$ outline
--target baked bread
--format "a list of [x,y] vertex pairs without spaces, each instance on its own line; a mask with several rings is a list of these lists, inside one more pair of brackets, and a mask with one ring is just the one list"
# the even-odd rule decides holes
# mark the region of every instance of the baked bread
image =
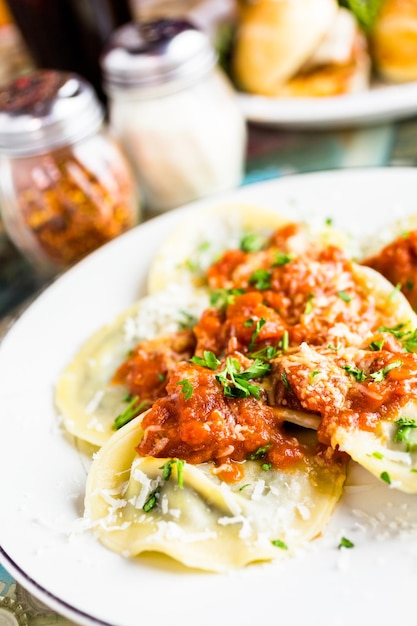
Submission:
[[373,59],[378,73],[384,78],[393,82],[404,82],[417,80],[417,0],[385,0],[373,27],[370,40]]
[[292,79],[275,92],[277,96],[301,97],[320,97],[333,96],[361,92],[369,87],[371,65],[366,38],[353,15],[348,10],[340,8],[331,28],[322,42],[307,62]]
[[250,3],[245,3],[241,5],[232,64],[234,78],[241,89],[252,93],[273,96],[291,79],[308,60],[325,36],[335,18],[338,8],[336,0],[257,0]]

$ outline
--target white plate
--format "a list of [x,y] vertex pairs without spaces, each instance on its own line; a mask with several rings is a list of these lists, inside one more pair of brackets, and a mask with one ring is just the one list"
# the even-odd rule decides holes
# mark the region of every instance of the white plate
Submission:
[[[258,565],[227,575],[215,575],[185,570],[165,558],[149,556],[130,561],[107,550],[87,532],[78,532],[77,520],[82,513],[87,460],[60,429],[53,405],[53,389],[59,373],[89,334],[123,309],[142,293],[152,255],[177,221],[187,215],[191,217],[200,207],[219,203],[216,198],[162,216],[109,243],[61,277],[27,310],[5,338],[0,349],[0,472],[1,478],[0,559],[18,581],[51,607],[78,623],[89,625],[135,626],[139,624],[195,626],[219,623],[243,626],[266,623],[286,623],[297,626],[313,623],[329,626],[370,623],[387,626],[414,616],[413,602],[417,564],[417,498],[396,492],[354,466],[343,499],[325,534],[297,558],[287,562]],[[335,222],[358,234],[370,234],[400,214],[417,212],[417,170],[395,168],[298,175],[242,188],[222,200],[240,200],[276,208],[297,218],[303,215],[334,216]],[[341,535],[355,543],[354,549],[337,549]]]
[[384,85],[376,86],[368,91],[355,94],[321,98],[277,98],[238,93],[238,100],[244,115],[248,121],[277,126],[292,128],[332,128],[367,125],[391,121],[408,117],[417,113],[417,82],[398,85]]

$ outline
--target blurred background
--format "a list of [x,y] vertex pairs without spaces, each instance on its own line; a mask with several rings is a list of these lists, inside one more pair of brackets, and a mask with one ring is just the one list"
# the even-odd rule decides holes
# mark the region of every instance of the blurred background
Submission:
[[[297,0],[293,2],[259,0],[0,0],[0,319],[31,296],[61,272],[100,245],[142,221],[193,200],[247,184],[294,173],[348,167],[415,164],[417,160],[417,0]],[[325,110],[311,101],[326,102],[333,98],[339,115],[326,118]],[[359,95],[353,109],[337,96]],[[275,103],[289,103],[283,118]],[[379,88],[380,100],[367,98]],[[81,80],[74,87],[72,72]],[[261,25],[264,38],[255,37]],[[143,28],[151,22],[158,27]]]

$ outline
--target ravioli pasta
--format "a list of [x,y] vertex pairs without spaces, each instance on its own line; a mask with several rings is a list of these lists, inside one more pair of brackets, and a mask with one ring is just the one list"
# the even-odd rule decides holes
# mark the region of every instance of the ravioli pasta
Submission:
[[[381,481],[407,493],[417,493],[417,318],[410,304],[413,294],[411,253],[406,269],[382,246],[369,256],[365,248],[360,251],[351,237],[327,223],[293,222],[275,212],[247,206],[202,211],[196,219],[180,224],[157,253],[149,274],[148,295],[87,341],[63,373],[57,387],[56,400],[68,431],[100,448],[91,465],[86,488],[86,517],[101,542],[113,551],[132,557],[149,550],[166,554],[189,567],[220,571],[289,555],[322,532],[343,492],[347,462],[357,462]],[[412,250],[414,233],[410,218],[410,235],[403,231],[393,245]],[[377,270],[378,264],[402,278],[397,284]],[[393,227],[393,240],[398,236],[398,226]]]
[[[190,567],[214,571],[223,571],[253,562],[288,556],[307,541],[320,534],[339,499],[345,476],[345,463],[326,463],[314,454],[314,439],[310,452],[303,461],[287,471],[263,470],[256,461],[247,461],[244,480],[230,485],[218,479],[212,472],[213,464],[184,465],[179,486],[177,464],[173,464],[172,474],[168,480],[162,480],[163,469],[170,459],[141,457],[134,453],[140,434],[140,424],[134,421],[113,436],[98,453],[89,475],[86,493],[87,516],[101,541],[109,548],[124,555],[134,556],[147,551],[157,551],[170,556]],[[159,504],[145,513],[145,505],[156,492]]]

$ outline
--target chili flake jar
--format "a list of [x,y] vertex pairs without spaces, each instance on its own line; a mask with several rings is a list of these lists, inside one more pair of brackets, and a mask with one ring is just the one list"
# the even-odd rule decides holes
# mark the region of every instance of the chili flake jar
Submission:
[[246,149],[246,125],[233,87],[217,63],[217,57],[207,35],[187,21],[179,19],[160,19],[152,21],[125,24],[114,32],[101,59],[105,90],[108,96],[110,128],[120,141],[135,170],[149,213],[158,213],[206,196],[231,189],[239,185],[242,179]]
[[5,229],[14,243],[42,274],[52,275],[73,264],[95,249],[135,225],[138,221],[140,208],[135,181],[126,158],[116,142],[106,131],[103,123],[104,112],[90,84],[76,74],[44,70],[40,70],[19,78],[0,92],[0,203]]

